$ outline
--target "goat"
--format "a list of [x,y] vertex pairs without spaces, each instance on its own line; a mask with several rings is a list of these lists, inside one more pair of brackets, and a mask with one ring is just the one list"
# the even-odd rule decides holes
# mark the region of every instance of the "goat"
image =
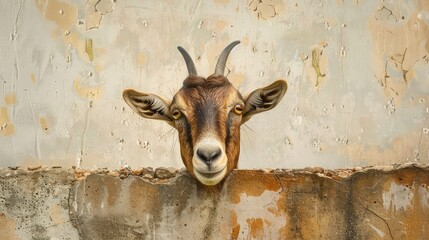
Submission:
[[171,101],[151,93],[143,93],[130,89],[124,90],[123,95],[124,100],[136,113],[145,118],[161,120],[166,122],[178,131],[181,155],[182,160],[189,173],[203,184],[210,186],[220,183],[233,169],[237,168],[240,149],[240,126],[247,121],[254,115],[274,108],[280,101],[286,92],[288,84],[283,80],[278,80],[268,86],[254,90],[247,97],[243,97],[224,75],[225,65],[230,52],[241,41],[234,41],[223,50],[217,62],[214,74],[206,78],[198,76],[194,62],[186,50],[179,46],[178,49],[182,55],[187,66],[188,76],[184,81],[181,89],[176,93]]

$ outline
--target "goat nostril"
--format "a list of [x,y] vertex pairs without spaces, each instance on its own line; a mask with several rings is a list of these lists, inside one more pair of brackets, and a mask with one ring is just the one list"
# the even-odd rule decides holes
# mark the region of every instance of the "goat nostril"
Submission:
[[221,150],[220,148],[206,149],[202,148],[204,149],[198,149],[196,153],[197,153],[198,157],[205,162],[210,165],[212,162],[219,158],[221,154]]
[[217,150],[212,153],[211,158],[212,160],[216,160],[221,154],[221,150],[218,148]]

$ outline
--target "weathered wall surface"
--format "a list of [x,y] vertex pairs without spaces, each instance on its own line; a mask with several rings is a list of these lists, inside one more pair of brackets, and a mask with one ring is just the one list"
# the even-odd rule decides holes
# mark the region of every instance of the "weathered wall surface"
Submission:
[[79,235],[70,220],[69,213],[69,198],[70,188],[74,180],[73,173],[58,169],[29,172],[25,170],[12,170],[0,169],[0,238],[5,240],[26,239],[78,239]]
[[347,1],[332,0],[320,1],[236,1],[224,0],[202,1],[124,1],[21,0],[0,2],[0,55],[0,166],[29,165],[43,164],[92,168],[102,167],[117,168],[126,163],[131,166],[161,166],[182,167],[176,135],[165,123],[142,119],[133,114],[120,97],[123,88],[132,88],[171,97],[186,76],[186,67],[176,47],[180,45],[186,48],[194,58],[199,72],[206,76],[212,74],[217,56],[224,46],[234,40],[243,41],[232,53],[227,65],[231,71],[228,76],[235,86],[245,93],[278,79],[287,79],[290,90],[277,108],[248,122],[249,129],[243,127],[241,168],[290,168],[310,166],[320,166],[333,168],[411,162],[429,163],[429,65],[427,56],[429,47],[429,5],[427,0]]
[[202,186],[184,171],[139,169],[132,171],[124,170],[113,172],[105,169],[89,171],[77,170],[74,175],[72,171],[41,169],[29,172],[24,170],[0,170],[0,233],[3,239],[193,239],[403,239],[427,239],[429,232],[429,167],[404,165],[389,167],[330,171],[317,168],[298,170],[254,171],[242,170],[234,171],[221,187],[215,189]]

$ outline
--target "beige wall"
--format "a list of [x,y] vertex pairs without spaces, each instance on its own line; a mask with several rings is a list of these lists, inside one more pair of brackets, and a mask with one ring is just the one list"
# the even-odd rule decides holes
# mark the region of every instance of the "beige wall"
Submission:
[[229,79],[240,90],[247,92],[281,78],[289,82],[289,90],[277,108],[249,121],[242,136],[241,168],[287,168],[311,166],[345,167],[410,162],[429,163],[429,57],[429,4],[427,0],[403,1],[261,1],[231,1],[225,0],[203,1],[100,1],[23,0],[19,1],[1,1],[0,6],[0,147],[1,166],[20,165],[77,165],[84,168],[103,167],[117,168],[124,163],[132,167],[145,166],[182,166],[176,134],[166,123],[138,118],[125,104],[121,96],[123,88],[132,88],[171,97],[186,76],[186,67],[176,47],[180,45],[186,48],[194,58],[200,74],[207,76],[212,73],[217,56],[226,44],[234,40],[243,41],[232,53],[227,65],[230,70]]

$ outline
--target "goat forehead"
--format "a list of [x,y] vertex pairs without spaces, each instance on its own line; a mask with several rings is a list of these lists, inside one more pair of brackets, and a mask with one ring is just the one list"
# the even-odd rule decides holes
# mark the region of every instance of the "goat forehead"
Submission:
[[215,107],[220,108],[228,107],[229,105],[241,100],[243,100],[241,96],[235,88],[230,85],[229,86],[213,87],[208,87],[204,86],[189,88],[183,88],[177,93],[173,99],[173,104],[171,105],[176,105],[182,108],[187,110],[194,109],[197,107],[202,107],[206,106],[211,108]]

